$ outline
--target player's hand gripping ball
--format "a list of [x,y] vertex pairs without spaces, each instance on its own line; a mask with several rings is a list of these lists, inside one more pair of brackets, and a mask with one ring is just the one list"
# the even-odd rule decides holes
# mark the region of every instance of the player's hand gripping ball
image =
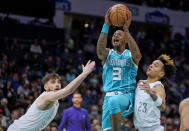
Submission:
[[132,15],[130,11],[127,6],[126,6],[122,4],[117,4],[113,6],[112,6],[110,10],[110,14],[109,15],[111,24],[115,25],[113,26],[122,27],[124,25],[125,21],[126,20],[130,20],[128,19],[132,17],[129,17]]

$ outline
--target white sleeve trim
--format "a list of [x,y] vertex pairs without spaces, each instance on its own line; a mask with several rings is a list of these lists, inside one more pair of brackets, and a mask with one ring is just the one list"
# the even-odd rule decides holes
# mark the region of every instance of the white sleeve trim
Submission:
[[165,86],[159,81],[157,81],[155,85],[159,85],[158,84],[162,86],[163,87]]
[[113,49],[110,49],[108,55],[108,57],[107,57],[105,62],[103,66],[103,69],[106,64],[107,59],[109,58],[110,54]]
[[157,100],[155,102],[154,100],[154,105],[157,107],[162,105],[163,101],[161,97],[158,96]]
[[132,63],[134,64],[137,69],[138,67],[134,62],[132,58],[131,52],[129,52],[129,54],[131,58]]

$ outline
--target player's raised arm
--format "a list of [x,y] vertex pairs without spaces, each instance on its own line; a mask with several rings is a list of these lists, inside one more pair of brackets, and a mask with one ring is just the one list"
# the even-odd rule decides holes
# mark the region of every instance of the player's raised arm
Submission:
[[125,23],[123,27],[126,37],[126,41],[128,42],[129,49],[130,49],[133,60],[134,61],[136,65],[138,65],[140,60],[142,57],[141,52],[140,54],[140,50],[136,42],[132,36],[131,35],[129,31],[129,28],[132,20],[132,16],[130,12],[127,19],[127,16],[125,22]]
[[97,55],[99,59],[103,61],[103,63],[104,63],[108,55],[109,51],[109,50],[110,49],[106,48],[107,44],[107,39],[108,35],[109,27],[111,24],[109,19],[109,15],[110,9],[109,9],[106,14],[105,17],[105,22],[103,26],[102,30],[97,43]]
[[92,61],[87,61],[89,62],[85,65],[87,66],[83,66],[82,64],[83,70],[83,72],[75,79],[67,85],[67,86],[60,90],[52,92],[47,93],[46,95],[42,96],[44,98],[41,98],[45,101],[55,101],[59,99],[63,98],[69,95],[74,92],[77,88],[83,81],[92,71],[95,66],[95,62],[94,61],[90,62]]

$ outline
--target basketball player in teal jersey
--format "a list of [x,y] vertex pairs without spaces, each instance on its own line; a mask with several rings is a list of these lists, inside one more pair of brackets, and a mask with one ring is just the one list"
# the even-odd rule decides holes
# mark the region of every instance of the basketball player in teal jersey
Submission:
[[[106,93],[106,95],[104,99],[102,119],[102,125],[103,131],[120,131],[121,116],[125,117],[133,112],[134,98],[134,94],[136,87],[136,78],[138,65],[141,58],[141,54],[139,49],[135,41],[129,32],[129,27],[131,23],[132,17],[130,14],[129,19],[124,21],[126,21],[123,27],[124,31],[118,30],[113,34],[112,41],[113,49],[106,48],[107,42],[108,30],[111,25],[109,18],[109,10],[105,17],[105,22],[103,26],[102,31],[99,37],[97,45],[97,54],[99,59],[102,60],[103,66],[103,73],[102,77],[103,81],[103,88]],[[128,43],[129,50],[125,48],[127,43]]]

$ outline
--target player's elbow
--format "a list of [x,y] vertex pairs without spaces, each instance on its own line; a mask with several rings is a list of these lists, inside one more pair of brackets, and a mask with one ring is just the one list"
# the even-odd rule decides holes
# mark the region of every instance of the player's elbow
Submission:
[[100,60],[101,55],[97,50],[97,56]]
[[159,110],[161,111],[165,111],[166,107],[163,107]]
[[161,111],[165,111],[166,107],[166,105],[162,104],[163,105],[159,106],[159,110]]
[[100,60],[104,60],[102,59],[104,58],[102,54],[98,53],[97,54],[97,55]]
[[137,55],[137,59],[140,61],[142,57],[142,54],[139,52]]
[[[138,55],[138,54],[134,56],[133,55],[133,60],[136,65],[139,65],[139,63],[142,57],[142,55]],[[139,54],[140,54],[140,53],[139,52]]]
[[102,56],[103,54],[103,50],[102,49],[98,49],[97,47],[97,56]]
[[133,55],[134,60],[137,62],[137,60],[139,64],[140,59],[141,61],[142,56],[140,52],[139,51],[136,55],[135,53],[135,56]]

